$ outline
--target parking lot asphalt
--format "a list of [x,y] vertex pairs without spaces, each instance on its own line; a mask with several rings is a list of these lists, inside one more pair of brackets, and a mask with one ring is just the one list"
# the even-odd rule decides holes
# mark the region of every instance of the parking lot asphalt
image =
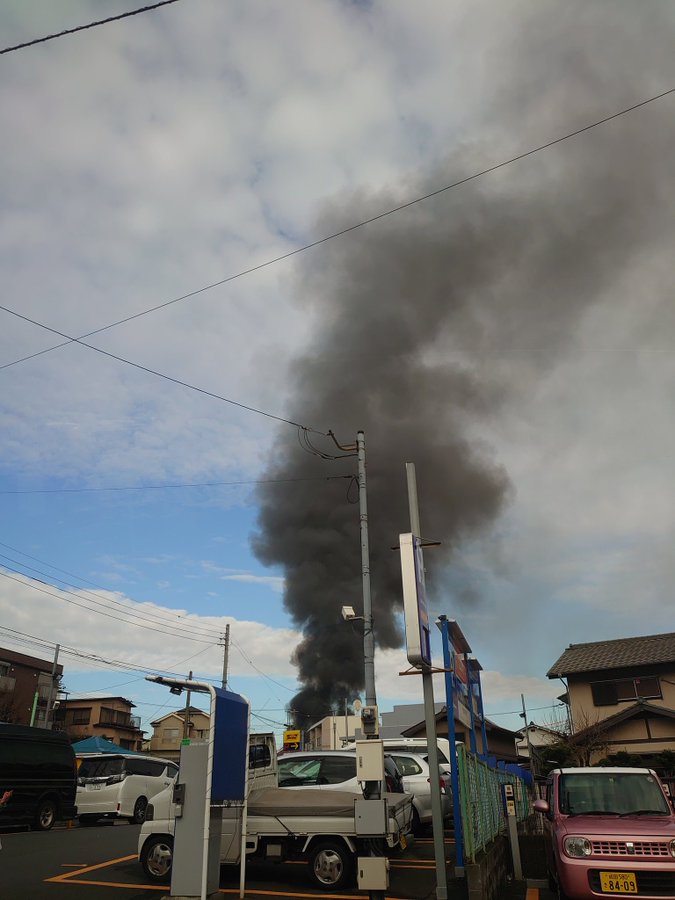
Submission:
[[[127,900],[154,900],[169,893],[169,886],[155,885],[147,881],[137,858],[137,844],[140,827],[119,822],[102,824],[87,828],[57,828],[47,833],[27,832],[5,833],[1,835],[3,848],[0,852],[0,899],[7,900],[110,900],[118,897]],[[332,893],[316,890],[309,880],[304,863],[253,863],[247,863],[246,896],[252,900],[267,900],[271,897],[304,900],[342,900],[365,895],[355,888]],[[422,838],[404,853],[390,859],[390,887],[386,894],[392,900],[425,900],[435,898],[436,877],[432,838]],[[239,894],[239,869],[221,869],[220,894],[235,897]],[[508,900],[545,900],[546,894],[524,884],[509,886]],[[452,866],[448,865],[448,895],[453,900],[466,897],[465,883],[452,879]],[[445,849],[448,861],[452,860],[452,839],[448,836]]]

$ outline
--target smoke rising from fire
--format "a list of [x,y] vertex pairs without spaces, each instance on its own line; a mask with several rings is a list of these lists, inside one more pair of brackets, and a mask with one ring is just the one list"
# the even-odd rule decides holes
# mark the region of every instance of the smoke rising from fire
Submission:
[[[359,428],[366,434],[374,631],[378,647],[401,645],[401,599],[398,533],[409,530],[404,462],[416,463],[423,537],[442,541],[442,549],[426,554],[430,594],[451,614],[456,598],[442,595],[442,577],[465,540],[493,526],[515,488],[493,449],[480,440],[480,428],[510,404],[526,404],[527,395],[565,351],[592,303],[616,293],[617,303],[631,302],[622,292],[622,279],[662,235],[674,181],[666,148],[675,136],[672,100],[667,100],[496,173],[333,241],[304,258],[296,273],[295,294],[315,323],[313,339],[292,369],[293,397],[287,412],[292,419],[333,431],[343,443],[352,443]],[[258,494],[260,512],[253,547],[261,562],[283,566],[286,578],[284,604],[305,635],[294,656],[303,688],[292,702],[300,726],[327,713],[363,687],[363,649],[361,629],[341,622],[340,608],[347,603],[361,612],[359,516],[355,490],[346,480],[261,485]],[[578,35],[563,13],[554,21],[534,11],[524,30],[528,40],[541,39],[530,62],[536,89],[525,99],[502,87],[493,99],[494,120],[490,140],[459,144],[450,158],[414,183],[371,194],[364,190],[325,205],[317,233],[333,231],[467,175],[502,156],[518,121],[523,141],[570,130],[653,92],[661,48],[655,48],[652,66],[646,58],[642,84],[619,85],[596,38],[606,23],[594,14]],[[295,437],[281,431],[263,477],[291,479],[356,471],[355,460],[325,461],[309,453]],[[518,48],[523,37],[512,38],[510,65],[520,65]],[[628,42],[633,15],[625,16],[620,37]],[[323,451],[336,452],[330,441],[312,436]]]

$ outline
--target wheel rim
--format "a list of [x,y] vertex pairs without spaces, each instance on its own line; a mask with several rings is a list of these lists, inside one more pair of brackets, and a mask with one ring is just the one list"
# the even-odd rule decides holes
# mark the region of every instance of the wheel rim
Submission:
[[54,808],[50,805],[46,805],[41,809],[39,819],[41,827],[48,828],[53,823],[54,817]]
[[148,854],[147,859],[147,866],[150,872],[155,876],[160,878],[166,876],[170,870],[172,861],[172,849],[165,841],[154,845]]
[[136,823],[143,823],[145,819],[147,805],[146,801],[139,798],[136,802],[133,816]]
[[318,852],[314,861],[314,872],[316,877],[322,884],[331,885],[338,882],[342,874],[344,866],[342,858],[339,853],[331,849],[325,849]]

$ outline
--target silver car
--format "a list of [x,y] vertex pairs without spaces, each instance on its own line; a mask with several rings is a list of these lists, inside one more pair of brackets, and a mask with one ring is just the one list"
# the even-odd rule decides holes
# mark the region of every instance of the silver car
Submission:
[[[430,824],[432,820],[430,770],[427,756],[418,754],[389,750],[388,754],[393,759],[401,773],[405,792],[413,795],[413,831],[419,833],[421,827]],[[450,776],[441,771],[437,776],[440,782],[441,790],[441,802],[443,818],[447,820],[452,814],[451,791]]]

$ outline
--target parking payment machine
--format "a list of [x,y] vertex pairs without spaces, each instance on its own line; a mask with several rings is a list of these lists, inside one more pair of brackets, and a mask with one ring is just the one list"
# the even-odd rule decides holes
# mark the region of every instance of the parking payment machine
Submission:
[[[249,703],[244,697],[209,684],[171,679],[148,675],[148,679],[173,687],[185,687],[194,692],[208,692],[211,696],[210,732],[208,741],[185,741],[181,747],[180,764],[173,797],[176,811],[170,900],[202,900],[218,896],[220,868],[220,853],[223,807],[237,804],[243,806],[244,822],[248,767]],[[245,853],[240,864],[245,865]]]

